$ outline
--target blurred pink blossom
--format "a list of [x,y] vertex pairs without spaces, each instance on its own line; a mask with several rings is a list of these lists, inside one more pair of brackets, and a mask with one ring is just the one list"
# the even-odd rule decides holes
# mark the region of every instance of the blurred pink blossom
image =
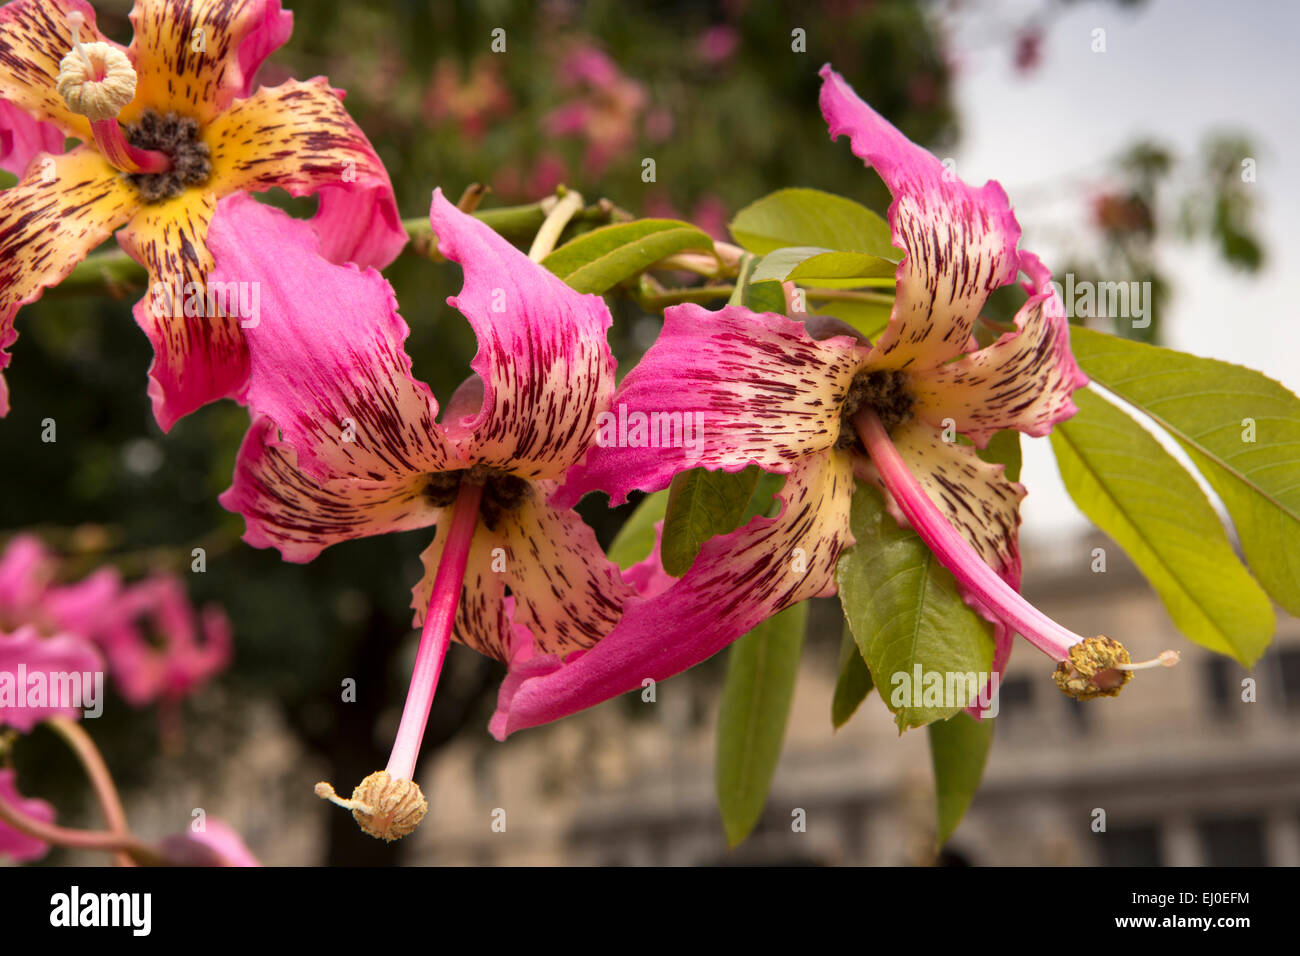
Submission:
[[696,56],[704,63],[712,66],[721,65],[732,57],[739,44],[739,37],[735,28],[728,24],[719,24],[706,29],[699,38],[696,44]]
[[586,147],[583,158],[583,172],[588,177],[599,177],[614,159],[632,149],[637,141],[638,127],[648,103],[648,91],[643,84],[626,76],[608,55],[590,44],[580,43],[568,51],[559,67],[560,84],[575,95],[542,118],[542,128],[547,136],[577,138],[585,141]]
[[[55,818],[54,808],[44,800],[24,798],[16,788],[16,772],[12,769],[0,768],[0,798],[17,808],[22,814],[45,823],[53,823]],[[41,859],[48,851],[49,845],[40,840],[17,831],[0,822],[0,859],[6,858],[20,862]]]
[[501,75],[501,69],[495,57],[480,56],[473,61],[466,78],[462,80],[460,66],[450,58],[438,61],[425,101],[425,116],[432,123],[453,122],[462,134],[472,140],[479,140],[486,132],[489,121],[510,111],[514,102]]

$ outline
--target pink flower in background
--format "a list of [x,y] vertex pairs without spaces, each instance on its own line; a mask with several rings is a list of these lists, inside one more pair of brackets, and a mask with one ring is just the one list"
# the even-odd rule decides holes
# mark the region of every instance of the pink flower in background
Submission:
[[196,687],[227,667],[231,657],[231,633],[228,618],[219,608],[210,605],[197,612],[178,577],[160,573],[126,589],[114,606],[108,621],[93,634],[106,654],[115,686],[124,699],[140,708],[156,701],[175,701],[191,693]]
[[690,216],[684,216],[668,195],[666,190],[658,189],[648,195],[644,209],[645,215],[650,218],[684,219],[697,226],[716,240],[727,241],[728,233],[729,214],[721,198],[714,194],[705,195],[695,202]]
[[[79,635],[65,634],[43,637],[32,627],[23,627],[12,633],[0,632],[0,727],[9,726],[25,734],[45,719],[57,716],[78,719],[83,715],[82,703],[102,706],[102,697],[104,665],[100,652],[90,641]],[[72,685],[60,675],[76,675],[75,686],[81,690],[81,699],[72,703],[63,699],[63,689]]]
[[473,61],[468,76],[462,80],[459,64],[451,59],[439,60],[425,101],[425,115],[431,123],[452,122],[468,139],[476,141],[482,137],[490,120],[509,112],[514,102],[502,78],[498,59],[494,56],[480,56]]
[[[0,628],[24,628],[29,639],[20,647],[24,653],[39,651],[45,657],[69,661],[73,648],[69,641],[93,654],[98,672],[105,669],[101,648],[116,690],[129,702],[139,707],[157,701],[178,701],[229,664],[232,644],[228,618],[215,605],[196,612],[180,579],[170,574],[157,574],[126,587],[115,568],[101,568],[80,581],[64,585],[54,584],[61,563],[36,536],[16,535],[0,557]],[[0,658],[0,673],[7,668]]]
[[574,98],[558,107],[542,119],[543,132],[552,137],[576,137],[586,142],[583,164],[585,176],[598,178],[616,157],[629,151],[636,143],[639,123],[648,103],[648,91],[644,85],[626,76],[607,54],[588,44],[581,44],[570,50],[560,66],[561,84],[576,91]]
[[[14,806],[23,814],[42,823],[53,823],[55,818],[54,808],[44,800],[24,798],[17,789],[15,771],[10,768],[0,768],[0,797],[7,803]],[[37,860],[45,856],[49,849],[48,844],[36,838],[17,831],[0,822],[0,860],[7,858],[17,862]]]
[[733,56],[739,44],[739,36],[735,28],[728,24],[719,24],[705,30],[698,39],[695,48],[697,58],[707,65],[716,66],[723,64]]
[[191,830],[165,838],[160,845],[166,865],[175,866],[245,867],[258,867],[262,865],[244,843],[239,833],[233,828],[219,819],[209,818],[205,822],[204,829],[198,832]]

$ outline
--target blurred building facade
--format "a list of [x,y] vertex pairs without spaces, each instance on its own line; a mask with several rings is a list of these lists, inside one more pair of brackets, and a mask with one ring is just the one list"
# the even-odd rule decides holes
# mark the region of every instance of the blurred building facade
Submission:
[[[547,728],[521,733],[501,748],[460,743],[441,753],[422,785],[432,804],[409,862],[448,865],[884,865],[941,863],[987,865],[1300,865],[1300,621],[1279,612],[1278,637],[1252,671],[1188,643],[1174,628],[1158,598],[1117,549],[1101,539],[1082,539],[1046,548],[1027,544],[1025,594],[1054,618],[1082,633],[1115,635],[1141,660],[1173,647],[1183,654],[1177,668],[1141,672],[1118,698],[1078,704],[1060,694],[1050,680],[1051,665],[1036,650],[1019,641],[1002,686],[994,743],[982,786],[960,828],[938,855],[934,843],[932,775],[925,732],[899,733],[874,691],[847,725],[833,733],[829,712],[839,634],[833,606],[816,613],[803,659],[784,750],[764,817],[752,836],[733,852],[726,847],[714,795],[714,731],[721,670],[689,673],[659,684],[653,704],[630,696]],[[1091,572],[1097,547],[1107,550],[1107,571]]]

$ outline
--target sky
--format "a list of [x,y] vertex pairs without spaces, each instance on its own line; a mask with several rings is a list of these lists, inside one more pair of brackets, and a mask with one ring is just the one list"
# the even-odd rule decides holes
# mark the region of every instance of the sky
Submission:
[[[1300,3],[1284,0],[1153,0],[1133,11],[1113,3],[1080,3],[1064,7],[1047,23],[1040,66],[1027,76],[1015,72],[1005,25],[1023,23],[1044,4],[1027,0],[986,0],[946,18],[958,69],[954,93],[962,122],[962,139],[953,156],[958,174],[973,185],[995,178],[1006,188],[1025,231],[1022,246],[1040,254],[1048,264],[1064,259],[1061,233],[1086,220],[1087,183],[1103,183],[1108,161],[1139,137],[1160,139],[1183,155],[1192,155],[1209,132],[1242,129],[1257,145],[1257,220],[1269,260],[1261,273],[1245,278],[1219,263],[1209,246],[1167,242],[1159,258],[1174,294],[1164,320],[1164,346],[1253,367],[1300,393],[1300,309],[1296,299],[1300,272],[1300,108]],[[1022,507],[1024,537],[1044,543],[1089,526],[1063,489],[1047,439],[1026,440],[1023,480],[1030,492]],[[1092,52],[1094,29],[1105,29],[1106,52]]]

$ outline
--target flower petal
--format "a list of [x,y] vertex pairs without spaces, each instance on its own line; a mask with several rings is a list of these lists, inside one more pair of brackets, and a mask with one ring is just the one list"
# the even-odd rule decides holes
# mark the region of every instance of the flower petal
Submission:
[[[59,707],[58,698],[65,682],[59,675],[79,674],[78,685],[87,693],[81,675],[102,673],[105,667],[97,648],[81,637],[65,634],[44,638],[32,627],[22,627],[11,634],[0,633],[0,726],[11,726],[24,733],[50,717],[61,716],[79,720],[83,710],[71,702]],[[27,678],[25,687],[19,679],[24,672]],[[39,682],[31,679],[37,674],[44,676]]]
[[62,152],[65,138],[63,131],[51,123],[38,121],[19,108],[0,98],[0,168],[12,173],[21,178],[31,160],[42,152],[57,154]]
[[441,255],[460,264],[465,274],[462,291],[447,301],[466,317],[478,337],[479,348],[471,366],[484,382],[484,402],[478,417],[460,422],[457,431],[469,433],[463,445],[474,462],[500,466],[523,478],[557,479],[582,457],[591,441],[597,416],[607,408],[614,386],[614,360],[605,339],[612,317],[600,296],[580,294],[528,258],[480,221],[454,208],[437,189],[434,193],[431,220]]
[[212,817],[206,817],[204,830],[198,831],[188,830],[182,833],[167,836],[159,843],[166,865],[175,866],[256,867],[262,865],[244,843],[240,834],[223,821]]
[[391,185],[386,183],[357,189],[355,184],[321,186],[318,191],[319,204],[312,223],[321,240],[322,254],[333,263],[352,262],[362,268],[370,267],[382,269],[392,262],[405,246],[409,238],[403,225]]
[[56,573],[55,559],[39,538],[22,532],[10,540],[0,558],[0,630],[31,622],[40,605],[43,596]]
[[8,413],[8,393],[1,374],[11,359],[6,350],[17,338],[13,325],[17,309],[39,298],[44,289],[60,282],[83,257],[130,217],[138,202],[135,191],[92,147],[84,146],[52,159],[51,167],[33,166],[19,183],[0,193],[0,418]]
[[0,96],[37,120],[54,124],[65,133],[86,142],[90,141],[90,124],[85,117],[71,111],[64,102],[56,87],[60,61],[72,48],[71,31],[67,23],[67,13],[77,10],[84,16],[85,25],[80,32],[81,42],[106,42],[119,47],[98,32],[94,9],[85,0],[15,0],[0,7]]
[[208,275],[214,263],[206,239],[217,205],[213,193],[191,190],[168,202],[144,207],[118,235],[118,244],[149,271],[149,292],[133,307],[133,315],[155,349],[148,390],[158,424],[166,432],[180,419],[211,401],[241,395],[248,377],[248,356],[237,310],[228,300],[209,297]]
[[821,108],[833,139],[849,134],[853,153],[875,168],[895,198],[888,211],[894,245],[907,252],[897,271],[897,295],[889,326],[876,343],[873,362],[876,367],[918,370],[937,366],[967,350],[972,326],[991,290],[1015,280],[1020,229],[1002,187],[993,181],[977,190],[960,181],[929,152],[915,145],[856,95],[849,85],[827,65],[822,68]]
[[[349,214],[357,218],[346,233],[325,237],[324,252],[336,255],[355,254],[368,259],[360,264],[386,265],[400,248],[394,224],[399,222],[388,175],[368,139],[344,109],[341,91],[332,89],[324,77],[306,81],[290,80],[273,88],[260,88],[250,97],[236,101],[208,125],[205,136],[211,150],[212,187],[223,194],[238,191],[262,191],[278,186],[295,196],[311,195],[323,187],[334,186],[318,224],[323,233],[340,225]],[[365,241],[353,232],[362,223],[380,224],[384,231]]]
[[690,571],[669,588],[646,600],[630,600],[618,625],[591,649],[564,662],[557,657],[519,656],[526,677],[504,682],[490,730],[499,740],[518,730],[553,721],[643,685],[643,679],[664,680],[712,656],[768,617],[806,598],[833,593],[835,565],[843,548],[852,542],[848,521],[854,479],[849,454],[832,449],[797,461],[780,492],[784,505],[778,518],[753,518],[743,529],[708,540]]
[[[53,823],[55,819],[55,809],[46,801],[34,798],[24,798],[16,788],[16,770],[9,768],[0,768],[0,797],[30,818],[46,823]],[[0,858],[6,857],[17,862],[23,862],[41,859],[48,851],[50,845],[38,839],[16,831],[0,821]]]
[[277,547],[285,560],[303,564],[315,558],[325,547],[346,540],[423,527],[435,522],[440,511],[425,497],[426,479],[422,474],[401,480],[379,481],[340,479],[321,484],[297,467],[297,454],[291,446],[275,441],[275,425],[267,418],[256,420],[242,442],[231,486],[218,499],[225,509],[244,515],[247,527],[244,540],[255,547]]
[[[1019,504],[1026,492],[1022,484],[1006,480],[1004,466],[983,461],[972,446],[943,440],[941,432],[918,418],[894,428],[890,436],[898,452],[931,501],[944,517],[975,549],[988,565],[1014,587],[1018,587],[1021,567],[1018,551]],[[882,491],[890,511],[901,524],[907,523],[890,495],[869,467],[867,472]]]
[[831,448],[840,436],[840,412],[849,387],[868,350],[844,335],[816,342],[801,324],[772,313],[756,314],[738,306],[711,312],[695,304],[666,309],[663,332],[619,387],[585,463],[570,471],[555,503],[568,506],[590,490],[608,491],[613,505],[621,504],[632,489],[655,491],[667,485],[678,471],[698,466],[735,472],[753,463],[774,472],[788,472],[800,458]]
[[292,28],[292,15],[281,11],[279,0],[137,0],[129,17],[135,31],[130,53],[138,75],[136,98],[121,118],[129,123],[142,107],[191,116],[204,124],[226,108],[236,96],[246,95],[253,76],[263,59],[286,41]]
[[[491,528],[482,517],[473,542],[456,627],[457,640],[504,662],[513,641],[512,629],[527,629],[537,653],[563,656],[592,646],[615,626],[633,589],[622,581],[616,566],[607,559],[592,530],[573,510],[553,508],[545,502],[556,486],[543,480],[532,485],[526,499],[515,508],[498,514]],[[416,627],[422,626],[445,541],[440,527],[440,535],[424,553],[425,575],[412,592]],[[506,614],[506,587],[513,597],[511,612]]]
[[1070,394],[1089,382],[1072,357],[1069,344],[1069,327],[1062,302],[1051,286],[1051,275],[1034,254],[1021,252],[1021,264],[1031,281],[1026,285],[1030,296],[1014,318],[1019,331],[1005,334],[985,348],[913,378],[912,387],[917,401],[916,412],[938,428],[944,418],[952,418],[958,430],[983,447],[996,431],[1012,427],[1038,438],[1049,434],[1055,424],[1072,416],[1076,410]]
[[223,200],[208,239],[216,263],[211,278],[216,287],[258,289],[258,317],[244,330],[251,356],[247,400],[256,412],[274,420],[286,442],[297,448],[299,467],[322,481],[332,478],[390,479],[446,468],[458,458],[434,421],[438,406],[429,388],[411,376],[411,360],[402,347],[410,331],[398,313],[392,289],[376,271],[332,264],[319,255],[319,242],[310,225],[245,196],[233,195]]

